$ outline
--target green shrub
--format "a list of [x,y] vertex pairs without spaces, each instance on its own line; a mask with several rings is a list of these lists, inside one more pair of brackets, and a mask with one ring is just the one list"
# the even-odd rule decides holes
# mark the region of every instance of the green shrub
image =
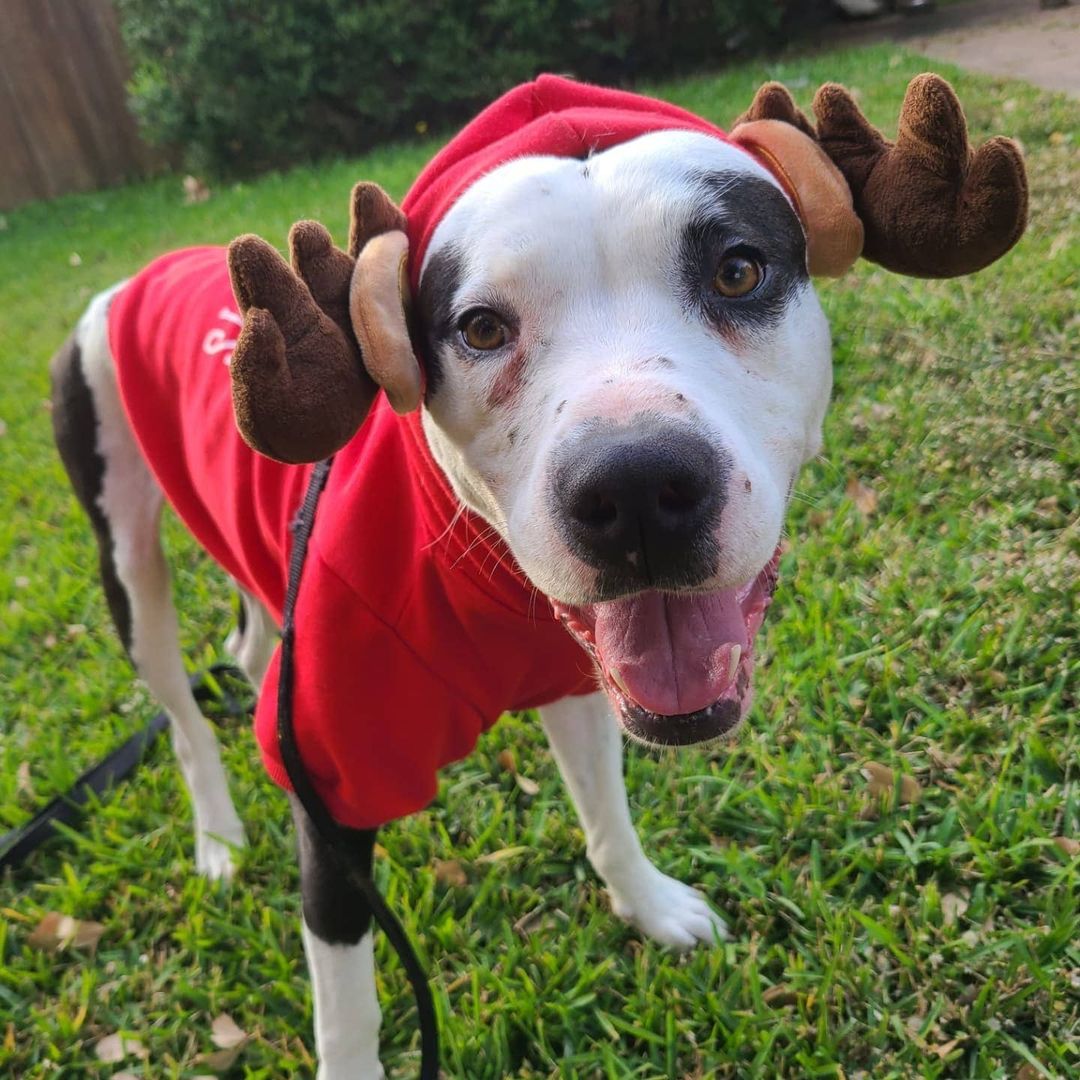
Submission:
[[188,167],[218,173],[246,173],[328,154],[354,154],[386,138],[456,122],[509,87],[547,69],[607,83],[719,64],[734,47],[752,47],[779,40],[805,5],[793,0],[438,0],[408,3],[394,0],[116,0],[133,66],[132,103],[149,141],[172,148]]

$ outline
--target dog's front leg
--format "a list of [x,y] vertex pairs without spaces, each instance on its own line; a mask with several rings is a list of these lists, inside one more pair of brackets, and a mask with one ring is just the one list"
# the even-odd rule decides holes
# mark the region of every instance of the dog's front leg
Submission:
[[296,798],[290,799],[297,828],[303,904],[303,939],[313,988],[318,1080],[383,1080],[384,1073],[378,1058],[378,1037],[381,1015],[376,992],[370,908],[357,889],[348,880],[339,860],[343,855],[365,873],[370,873],[375,836],[375,831],[343,830],[344,850],[340,856],[333,854]]
[[661,943],[682,950],[726,936],[726,926],[697,890],[661,873],[646,857],[631,822],[624,783],[621,733],[602,693],[586,697],[568,698],[540,710],[551,748],[569,789],[584,828],[589,859],[608,888],[615,913]]

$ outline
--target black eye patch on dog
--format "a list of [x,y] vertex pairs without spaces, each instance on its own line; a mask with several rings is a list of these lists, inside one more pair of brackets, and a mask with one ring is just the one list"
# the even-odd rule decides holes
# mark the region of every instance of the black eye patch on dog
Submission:
[[[738,172],[716,172],[697,176],[698,204],[683,232],[677,255],[677,272],[687,307],[724,329],[744,331],[767,330],[779,321],[791,300],[808,281],[805,233],[795,212],[783,194],[768,181]],[[714,288],[714,280],[722,259],[729,253],[755,261],[763,271],[759,285],[743,297],[725,297]]]
[[422,359],[426,376],[426,394],[429,398],[437,391],[442,379],[441,349],[458,337],[453,303],[464,274],[465,258],[459,248],[451,243],[432,253],[424,270],[419,287],[412,330],[414,346]]

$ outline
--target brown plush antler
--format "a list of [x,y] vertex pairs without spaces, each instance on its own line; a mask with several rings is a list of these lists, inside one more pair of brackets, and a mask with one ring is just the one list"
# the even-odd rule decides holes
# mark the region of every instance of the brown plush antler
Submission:
[[1009,139],[995,136],[975,151],[969,146],[966,124],[959,101],[949,84],[934,74],[922,74],[909,84],[900,113],[897,141],[891,144],[864,118],[848,91],[832,83],[819,88],[812,105],[818,122],[816,131],[782,86],[773,82],[761,88],[741,121],[780,119],[816,139],[840,170],[851,189],[855,210],[865,226],[863,256],[895,272],[924,277],[951,277],[971,273],[997,260],[1018,241],[1026,225],[1028,197],[1025,170],[1018,146]]
[[349,255],[335,247],[328,231],[316,221],[299,221],[289,232],[292,269],[272,246],[253,234],[240,237],[229,246],[228,258],[234,293],[245,320],[230,364],[235,418],[242,437],[255,451],[288,464],[315,461],[334,453],[350,439],[364,419],[379,388],[365,369],[353,331],[348,300],[356,256],[374,236],[404,227],[404,216],[378,186],[361,182],[353,190]]

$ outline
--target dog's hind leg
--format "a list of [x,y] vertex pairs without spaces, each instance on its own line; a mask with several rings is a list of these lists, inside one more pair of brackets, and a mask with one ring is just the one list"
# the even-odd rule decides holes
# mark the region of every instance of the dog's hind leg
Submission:
[[621,733],[603,694],[568,698],[539,710],[553,753],[569,789],[585,831],[588,858],[609,890],[614,912],[660,943],[679,949],[689,949],[702,942],[709,944],[726,936],[726,926],[697,890],[661,873],[646,857],[631,821],[624,782]]
[[342,829],[342,845],[337,853],[330,850],[295,797],[290,797],[298,837],[303,908],[302,935],[313,987],[316,1045],[319,1063],[318,1080],[382,1080],[384,1073],[378,1058],[378,1037],[381,1015],[376,991],[371,912],[361,893],[347,879],[340,860],[349,859],[363,872],[370,875],[376,831]]
[[74,334],[52,361],[53,421],[58,449],[75,491],[93,525],[99,547],[101,575],[110,609],[123,643],[139,674],[170,718],[173,744],[191,797],[195,817],[197,866],[210,879],[227,878],[232,874],[231,845],[243,844],[243,829],[230,797],[216,736],[195,702],[182,662],[168,571],[158,534],[163,496],[142,457],[122,409],[107,337],[108,293],[94,299]]
[[239,607],[237,624],[226,639],[225,649],[235,660],[253,687],[259,689],[278,640],[279,628],[271,615],[259,600],[236,585]]

